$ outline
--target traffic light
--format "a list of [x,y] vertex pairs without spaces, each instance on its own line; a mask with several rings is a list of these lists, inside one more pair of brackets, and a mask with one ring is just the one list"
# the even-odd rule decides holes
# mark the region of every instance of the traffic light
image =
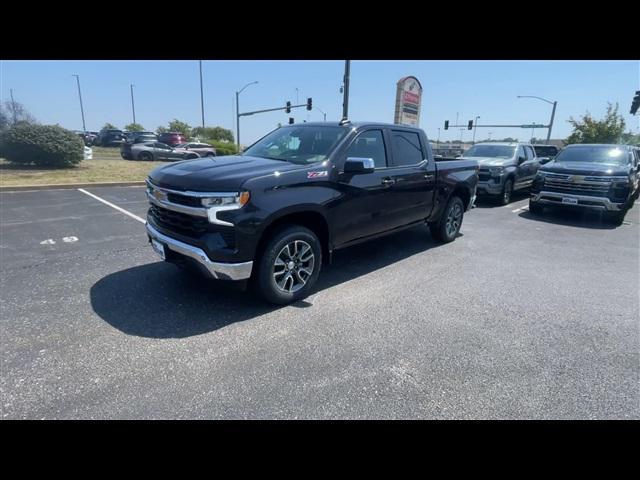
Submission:
[[[290,113],[291,111],[291,103],[292,102],[288,101],[286,103],[286,110],[285,108],[286,113]],[[292,123],[291,121],[290,123]]]
[[469,120],[468,125],[468,130],[472,130],[473,128],[473,120]]
[[294,124],[294,118],[290,117],[289,118],[289,124]]
[[444,124],[444,129],[447,130],[448,130],[449,126],[449,122],[447,119]]
[[636,94],[632,102],[632,104],[630,112],[634,116],[638,110],[640,106],[640,91],[636,91]]
[[312,98],[307,98],[307,103],[306,108],[308,111],[312,110]]

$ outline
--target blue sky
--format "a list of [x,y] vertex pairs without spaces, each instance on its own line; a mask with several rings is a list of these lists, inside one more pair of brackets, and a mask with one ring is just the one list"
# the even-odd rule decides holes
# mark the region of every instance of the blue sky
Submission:
[[[441,127],[440,141],[460,139],[460,129],[442,130],[446,118],[453,124],[458,113],[460,124],[480,115],[479,124],[515,124],[548,123],[552,105],[533,99],[517,99],[516,95],[533,95],[559,101],[552,138],[564,138],[572,131],[566,120],[589,111],[597,117],[603,116],[608,102],[619,103],[629,131],[640,134],[640,116],[630,116],[629,109],[635,91],[640,89],[640,61],[361,61],[355,60],[351,62],[350,115],[351,120],[393,121],[396,82],[403,76],[415,75],[424,87],[420,125],[434,141]],[[107,121],[121,127],[132,121],[129,84],[134,83],[136,118],[146,129],[154,130],[176,117],[196,127],[201,121],[198,61],[1,61],[0,90],[3,102],[8,100],[11,88],[16,101],[23,103],[39,122],[49,124],[57,123],[69,129],[82,129],[76,82],[72,74],[80,75],[87,130],[99,130]],[[339,92],[344,68],[344,61],[203,61],[204,96],[206,124],[235,130],[235,91],[252,81],[260,82],[247,88],[240,96],[240,110],[244,111],[281,106],[288,100],[295,103],[297,87],[300,104],[312,96],[314,105],[326,112],[328,120],[339,120],[342,110],[342,96]],[[283,111],[241,118],[241,141],[248,144],[276,127],[278,123],[287,124],[289,115]],[[525,141],[531,137],[531,129],[478,129],[477,139],[486,138],[491,130],[492,138],[515,137]],[[323,120],[321,111],[301,108],[291,111],[297,122]],[[546,130],[535,130],[534,136],[546,138]],[[470,140],[472,132],[465,129],[462,140]]]

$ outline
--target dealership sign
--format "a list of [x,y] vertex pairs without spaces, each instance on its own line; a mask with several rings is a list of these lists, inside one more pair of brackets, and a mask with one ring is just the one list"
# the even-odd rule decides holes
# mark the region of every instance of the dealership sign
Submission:
[[396,101],[395,108],[394,123],[399,124],[405,124],[415,126],[419,126],[422,92],[422,86],[416,77],[410,76],[401,78],[397,83]]

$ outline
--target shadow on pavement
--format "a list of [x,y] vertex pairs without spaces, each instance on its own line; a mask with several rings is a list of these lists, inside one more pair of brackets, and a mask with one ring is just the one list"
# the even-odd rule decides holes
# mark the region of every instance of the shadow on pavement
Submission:
[[[207,280],[183,271],[173,265],[163,262],[156,262],[113,273],[101,279],[92,286],[90,293],[92,307],[99,316],[114,327],[130,335],[157,338],[183,338],[213,331],[235,322],[247,320],[284,307],[269,305],[250,292],[241,291],[237,286],[220,281]],[[324,266],[312,295],[322,290],[354,279],[394,263],[438,246],[424,226],[420,226],[335,252],[332,265]],[[302,299],[291,306],[308,309],[312,304]]]
[[[498,201],[498,199],[490,196],[477,196],[475,203],[475,208],[489,208],[504,207]],[[524,191],[517,191],[512,193],[511,200],[507,206],[522,200],[529,198],[529,194],[528,189]]]

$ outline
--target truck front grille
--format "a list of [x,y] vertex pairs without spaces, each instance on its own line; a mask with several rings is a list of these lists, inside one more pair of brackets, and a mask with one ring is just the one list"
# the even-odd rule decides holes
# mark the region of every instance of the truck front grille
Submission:
[[609,191],[611,186],[611,182],[606,180],[591,181],[587,181],[580,179],[576,180],[570,175],[547,175],[545,178],[544,189],[548,191],[580,195],[585,195],[597,197],[607,197]]

